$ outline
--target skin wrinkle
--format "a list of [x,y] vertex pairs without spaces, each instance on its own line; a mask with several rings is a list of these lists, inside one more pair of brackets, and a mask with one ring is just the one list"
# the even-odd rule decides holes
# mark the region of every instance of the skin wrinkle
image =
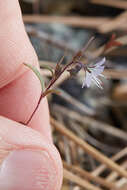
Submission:
[[[43,174],[40,170],[36,172],[39,174],[34,178],[36,178],[36,182],[35,186],[40,186],[38,187],[44,189],[44,186],[45,188],[48,183],[49,180],[50,182],[49,177],[49,176],[46,172],[45,170],[45,173],[43,168]],[[45,177],[46,180],[44,180]]]
[[[48,181],[51,181],[52,180],[51,177],[52,176],[54,180],[53,181],[57,181],[57,180],[55,180],[56,176],[57,176],[56,171],[55,169],[52,170],[52,173],[53,175],[49,175],[49,173],[47,173],[47,171],[45,171],[45,174],[47,173],[48,174],[47,177],[45,177],[46,175],[44,175],[44,171],[42,172],[39,170],[39,173],[41,172],[41,175],[40,174],[37,176],[37,183],[39,183],[40,186],[42,188],[45,187],[45,184],[44,184],[44,179],[47,179],[45,181],[47,185]],[[56,168],[56,164],[55,164],[54,159],[51,159],[51,155],[47,153],[45,150],[45,154],[48,155],[49,158],[50,158],[50,160],[52,160],[53,161],[53,164],[52,164],[53,168]],[[54,189],[56,189],[57,184],[55,184],[55,188]],[[55,173],[53,174],[53,172]],[[42,153],[42,152],[41,153]],[[43,186],[42,186],[43,185]],[[52,190],[53,190],[53,189]]]

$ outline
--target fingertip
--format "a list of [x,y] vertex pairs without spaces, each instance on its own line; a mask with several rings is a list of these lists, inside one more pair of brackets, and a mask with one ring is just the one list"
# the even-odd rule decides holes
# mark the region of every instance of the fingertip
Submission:
[[25,150],[17,150],[10,153],[10,154],[4,161],[1,168],[0,175],[0,189],[9,190],[56,190],[60,190],[62,179],[62,171],[61,166],[57,166],[54,164],[54,160],[50,157],[48,153],[45,151]]
[[[8,190],[8,187],[12,190],[16,190],[13,185],[13,180],[18,181],[18,184],[21,177],[22,179],[25,174],[21,172],[23,167],[25,172],[27,171],[26,175],[30,176],[30,173],[35,169],[34,166],[38,166],[39,161],[40,160],[42,160],[42,165],[39,165],[39,169],[41,166],[43,170],[43,165],[47,167],[47,171],[49,171],[49,177],[50,175],[52,179],[54,175],[56,176],[55,181],[55,185],[53,184],[54,189],[51,188],[51,190],[59,190],[62,180],[62,164],[60,156],[57,150],[53,144],[51,143],[38,132],[28,127],[8,119],[0,116],[0,134],[1,144],[0,146],[1,150],[5,151],[10,152],[8,156],[4,154],[2,155],[2,152],[0,152],[0,158],[2,157],[3,163],[1,167],[0,174],[0,189]],[[37,156],[39,154],[39,158],[37,157],[39,160],[37,160],[35,155],[34,157],[35,151]],[[32,167],[33,165],[33,167],[32,171],[28,169]],[[49,157],[45,157],[45,153]],[[7,184],[6,185],[7,179],[9,179]],[[40,157],[44,157],[45,159],[41,158]],[[34,164],[34,160],[35,158],[35,163]],[[55,174],[52,172],[55,171]],[[28,163],[28,167],[27,169],[27,165]],[[9,184],[10,186],[6,186]],[[20,190],[19,187],[18,190]],[[1,188],[4,187],[6,188]]]

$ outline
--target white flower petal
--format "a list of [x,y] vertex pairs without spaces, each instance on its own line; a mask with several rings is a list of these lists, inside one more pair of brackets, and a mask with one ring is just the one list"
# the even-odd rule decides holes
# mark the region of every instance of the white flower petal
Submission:
[[106,63],[106,59],[105,56],[102,60],[95,64],[95,67],[99,67],[103,65],[104,65],[105,61]]
[[101,82],[98,78],[94,77],[93,79],[92,77],[92,80],[96,85],[97,86],[101,89],[103,89],[102,84],[101,86]]
[[90,87],[92,81],[92,77],[91,72],[90,74],[87,70],[86,73],[86,75],[82,85],[82,89],[83,88],[86,86],[86,87]]
[[101,84],[102,83],[100,79],[96,77],[94,77],[92,78],[98,82],[98,84]]
[[[104,76],[101,74],[104,70],[105,66],[104,64],[106,60],[104,57],[100,62],[96,63],[93,67],[91,66],[87,67],[88,69],[86,72],[86,74],[85,78],[83,82],[82,88],[85,87],[83,86],[90,87],[91,83],[94,82],[99,88],[103,89],[102,85],[100,84],[102,84],[101,80],[97,77],[100,76]],[[88,72],[89,71],[91,72]]]
[[104,66],[102,66],[98,68],[93,68],[92,72],[90,73],[94,76],[99,76],[104,70]]

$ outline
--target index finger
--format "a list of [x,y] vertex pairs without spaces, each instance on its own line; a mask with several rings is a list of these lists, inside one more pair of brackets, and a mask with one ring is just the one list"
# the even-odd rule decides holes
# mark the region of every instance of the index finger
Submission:
[[3,0],[5,1],[0,1],[0,27],[1,25],[0,34],[0,46],[1,44],[0,52],[0,88],[1,88],[17,78],[27,70],[23,66],[23,62],[34,65],[37,65],[37,57],[33,48],[29,40],[25,31],[22,19],[21,11],[20,9],[18,0],[12,0],[14,1],[7,0]]

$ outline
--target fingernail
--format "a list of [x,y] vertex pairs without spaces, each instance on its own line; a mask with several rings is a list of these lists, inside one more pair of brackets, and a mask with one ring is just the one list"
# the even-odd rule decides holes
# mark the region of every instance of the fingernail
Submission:
[[46,151],[24,150],[17,150],[10,153],[7,158],[3,161],[0,172],[0,189],[7,190],[59,190],[61,185],[61,180],[62,180],[59,176],[59,172],[56,167],[54,161],[49,155]]

